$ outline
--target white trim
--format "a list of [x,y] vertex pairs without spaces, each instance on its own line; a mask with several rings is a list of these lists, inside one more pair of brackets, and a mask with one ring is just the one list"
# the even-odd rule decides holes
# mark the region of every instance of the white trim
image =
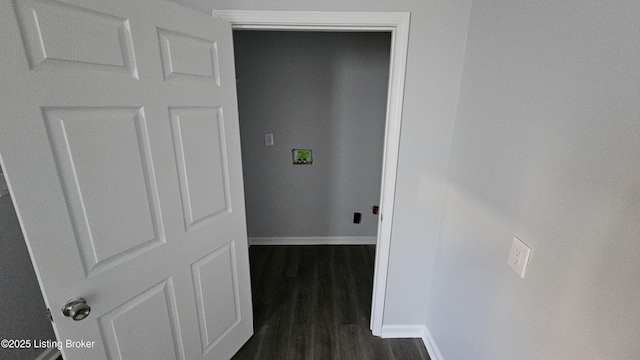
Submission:
[[60,350],[56,348],[48,348],[39,355],[35,360],[56,360],[61,354]]
[[427,326],[425,326],[423,335],[422,339],[429,354],[431,360],[445,360],[441,353],[438,347]]
[[392,31],[397,29],[398,25],[409,19],[409,13],[399,12],[326,12],[304,11],[256,11],[234,10],[214,10],[212,15],[232,24],[233,29],[272,30],[278,30],[285,29],[290,30],[345,31]]
[[214,10],[212,15],[231,23],[233,29],[276,30],[354,31],[390,31],[392,36],[391,45],[384,152],[381,182],[380,209],[380,224],[378,228],[370,329],[374,335],[381,335],[382,331],[389,259],[398,160],[406,67],[409,35],[410,12],[317,12],[271,11]]
[[425,325],[415,324],[386,324],[382,326],[382,331],[379,337],[386,338],[423,338],[425,333],[426,329]]
[[383,325],[381,335],[382,338],[421,338],[423,342],[431,360],[444,360],[444,359],[435,341],[426,325],[404,324],[400,325],[396,324],[394,325]]
[[376,236],[343,236],[341,237],[248,237],[250,247],[252,245],[363,245],[376,244]]

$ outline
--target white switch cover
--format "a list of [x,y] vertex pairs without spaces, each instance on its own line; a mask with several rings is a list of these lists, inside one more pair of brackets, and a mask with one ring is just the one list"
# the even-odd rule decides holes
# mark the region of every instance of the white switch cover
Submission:
[[264,133],[265,146],[273,146],[274,144],[273,133],[266,133],[265,135]]
[[511,268],[522,278],[524,278],[526,267],[528,263],[531,251],[531,249],[519,239],[514,236],[512,242],[511,249],[509,254],[508,263]]

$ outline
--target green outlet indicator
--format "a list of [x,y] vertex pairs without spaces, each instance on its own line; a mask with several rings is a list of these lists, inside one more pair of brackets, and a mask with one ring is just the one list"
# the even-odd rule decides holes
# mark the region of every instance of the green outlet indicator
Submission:
[[310,149],[294,149],[292,150],[293,160],[293,164],[300,165],[308,165],[312,163],[312,150]]
[[307,161],[310,157],[310,151],[304,150],[300,150],[302,151],[298,151],[298,158],[301,159],[307,159]]

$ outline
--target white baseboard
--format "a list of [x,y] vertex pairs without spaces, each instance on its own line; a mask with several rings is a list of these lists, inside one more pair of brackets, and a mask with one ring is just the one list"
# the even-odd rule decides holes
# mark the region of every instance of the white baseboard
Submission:
[[421,338],[432,360],[444,360],[440,351],[426,325],[405,324],[397,325],[382,325],[381,338]]
[[435,341],[427,327],[425,325],[424,329],[424,333],[422,337],[423,342],[430,356],[431,360],[445,360],[441,353]]
[[248,237],[249,245],[353,245],[376,244],[378,239],[374,236],[343,236],[339,237]]
[[55,348],[48,348],[34,360],[55,360],[59,357],[61,353],[58,349],[54,347]]
[[422,338],[425,332],[425,325],[413,324],[399,324],[385,325],[383,324],[381,333],[380,337],[385,338]]

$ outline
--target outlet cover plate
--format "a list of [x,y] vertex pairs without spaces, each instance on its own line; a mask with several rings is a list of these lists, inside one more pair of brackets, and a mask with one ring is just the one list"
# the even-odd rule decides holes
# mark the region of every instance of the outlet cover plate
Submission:
[[524,278],[526,269],[529,259],[531,252],[531,248],[530,248],[518,238],[514,236],[512,242],[510,253],[509,252],[508,265],[522,278]]

